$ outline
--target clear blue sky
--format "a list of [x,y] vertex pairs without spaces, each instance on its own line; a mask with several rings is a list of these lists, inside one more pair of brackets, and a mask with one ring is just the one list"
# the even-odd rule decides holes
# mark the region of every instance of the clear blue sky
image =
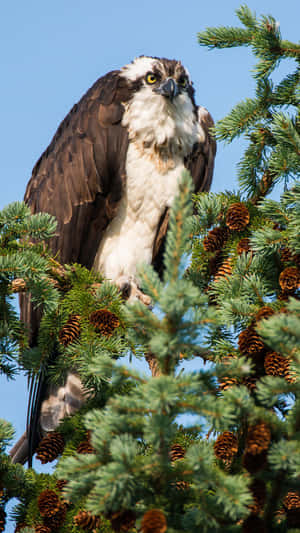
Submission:
[[[253,83],[249,72],[255,62],[247,48],[218,51],[209,51],[198,45],[196,36],[198,32],[210,26],[239,24],[234,12],[243,2],[238,0],[127,0],[102,1],[98,0],[53,0],[49,2],[28,0],[3,2],[1,6],[0,34],[1,94],[0,162],[2,187],[0,201],[0,209],[10,202],[22,199],[33,165],[50,141],[59,123],[74,104],[98,77],[129,62],[136,56],[142,54],[181,59],[190,72],[196,89],[196,102],[208,108],[215,120],[222,118],[239,100],[253,94]],[[284,38],[299,42],[300,0],[250,0],[246,4],[258,14],[272,14],[279,22]],[[18,436],[24,431],[26,407],[26,384],[24,378],[20,378],[14,383],[8,383],[2,378],[0,392],[0,416],[13,422]],[[241,141],[229,147],[219,145],[212,191],[237,188],[235,166],[242,152]]]

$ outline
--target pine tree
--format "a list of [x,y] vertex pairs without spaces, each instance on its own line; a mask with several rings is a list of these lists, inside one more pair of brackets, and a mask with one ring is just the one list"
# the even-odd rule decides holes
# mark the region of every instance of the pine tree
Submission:
[[[12,434],[5,421],[0,427],[2,447],[0,479],[5,501],[12,495],[19,494],[20,503],[15,512],[18,530],[42,532],[121,531],[149,533],[214,532],[280,532],[300,530],[300,459],[299,430],[300,309],[299,298],[300,274],[300,184],[297,180],[300,168],[300,102],[299,79],[300,46],[282,39],[278,25],[271,16],[256,17],[245,5],[236,11],[243,28],[210,28],[198,35],[200,44],[213,48],[250,46],[258,60],[253,74],[256,81],[256,96],[239,103],[227,117],[217,123],[214,133],[219,141],[230,142],[243,133],[248,141],[248,146],[238,166],[240,189],[233,193],[195,195],[193,212],[191,179],[187,172],[183,174],[179,194],[172,208],[164,258],[164,272],[161,280],[151,266],[140,266],[139,273],[143,291],[151,297],[152,309],[141,303],[126,305],[111,284],[80,266],[55,264],[41,243],[30,245],[30,238],[46,239],[51,232],[23,235],[3,224],[7,237],[3,239],[3,291],[7,320],[6,357],[3,368],[8,374],[17,346],[21,346],[21,363],[30,375],[44,370],[54,348],[58,355],[48,370],[50,379],[57,384],[70,368],[77,370],[88,392],[85,406],[73,416],[63,421],[54,433],[47,435],[39,445],[38,456],[42,462],[59,458],[53,475],[38,474],[10,464],[3,448]],[[27,350],[22,327],[8,303],[9,288],[15,278],[21,278],[36,300],[44,305],[37,346]],[[295,59],[295,70],[278,83],[272,82],[272,72],[285,57]],[[151,376],[122,363],[121,357],[128,353],[147,361],[152,371]],[[28,267],[39,256],[41,285]],[[283,188],[279,202],[267,197],[276,184]],[[199,361],[199,371],[189,372],[189,360]]]

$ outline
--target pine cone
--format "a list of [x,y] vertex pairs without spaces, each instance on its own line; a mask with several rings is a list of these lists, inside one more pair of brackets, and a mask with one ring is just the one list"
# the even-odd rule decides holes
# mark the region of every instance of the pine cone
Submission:
[[75,339],[79,337],[80,333],[80,316],[78,315],[70,315],[69,319],[59,332],[59,339],[60,343],[66,346],[73,342]]
[[210,275],[214,276],[218,270],[221,266],[223,261],[223,255],[221,250],[217,250],[214,255],[214,256],[209,259],[209,271]]
[[244,253],[248,253],[251,251],[250,240],[250,239],[246,237],[242,239],[241,239],[238,244],[237,247],[237,251],[240,256],[244,251]]
[[266,463],[267,453],[263,452],[259,454],[254,455],[247,451],[246,451],[243,456],[242,462],[244,467],[249,473],[254,474],[261,470],[265,467]]
[[90,441],[91,435],[91,431],[87,431],[85,440],[78,444],[76,452],[83,454],[88,454],[95,453],[95,450],[91,444],[91,439]]
[[62,491],[66,485],[67,485],[68,481],[63,479],[58,479],[56,482],[56,486],[59,491]]
[[242,379],[242,384],[246,386],[250,391],[254,391],[256,389],[257,377],[257,376],[252,375],[250,376],[244,376]]
[[167,523],[164,513],[159,509],[151,509],[145,513],[142,519],[141,524],[141,533],[165,533],[167,530]]
[[291,266],[284,269],[281,273],[279,277],[279,282],[281,289],[285,292],[292,292],[296,290],[300,285],[300,270],[296,267]]
[[64,448],[65,444],[64,439],[61,433],[53,431],[48,433],[41,441],[36,451],[36,457],[40,460],[43,465],[54,460],[63,453]]
[[246,451],[250,452],[253,456],[261,453],[267,450],[270,444],[271,440],[271,432],[269,426],[265,422],[261,421],[254,425],[249,426],[248,431],[246,442]]
[[232,461],[233,457],[237,454],[238,448],[238,441],[236,436],[232,432],[226,431],[219,435],[214,444],[214,453],[217,458],[227,462]]
[[248,506],[253,514],[257,514],[263,509],[266,499],[266,486],[264,481],[259,479],[254,479],[251,484],[250,486],[250,490],[252,494],[254,502]]
[[62,503],[61,502],[60,506],[55,513],[54,513],[50,516],[44,516],[43,519],[45,525],[48,526],[51,530],[55,530],[60,528],[65,520],[66,512],[66,507],[67,506]]
[[26,283],[24,279],[22,278],[17,278],[11,281],[11,289],[13,293],[20,293],[25,291],[26,289]]
[[283,501],[283,506],[285,510],[287,519],[287,524],[288,528],[300,528],[300,496],[299,492],[295,491],[289,491],[285,497]]
[[255,316],[255,319],[257,323],[261,320],[264,319],[266,319],[274,315],[275,313],[275,312],[272,308],[268,306],[264,306],[259,310]]
[[176,461],[177,460],[183,459],[185,455],[185,449],[180,445],[176,443],[172,445],[170,453],[170,458],[172,462]]
[[108,337],[112,335],[113,332],[120,324],[118,317],[113,313],[107,309],[101,309],[92,313],[90,317],[90,321],[93,325],[97,333],[99,333]]
[[0,532],[3,532],[5,529],[6,520],[6,516],[7,516],[5,511],[3,507],[0,507]]
[[111,526],[113,530],[114,531],[118,533],[124,533],[128,531],[134,527],[136,519],[136,514],[131,510],[124,510],[122,511],[121,511],[110,514],[109,519],[111,522]]
[[203,238],[203,246],[206,251],[213,252],[222,249],[223,246],[227,238],[228,233],[226,228],[216,227],[208,232],[207,236]]
[[182,480],[175,482],[175,486],[176,490],[181,491],[186,491],[190,486],[189,482]]
[[267,533],[267,529],[266,528],[265,523],[262,519],[257,516],[253,515],[250,515],[249,517],[244,520],[242,528],[243,533]]
[[43,524],[40,524],[35,526],[35,533],[51,533],[51,529]]
[[40,493],[38,500],[38,506],[40,513],[43,517],[50,517],[53,515],[55,515],[60,508],[61,504],[59,497],[56,492],[50,489],[46,489]]
[[285,357],[275,352],[270,352],[266,354],[264,362],[264,366],[266,374],[269,375],[283,377],[289,377],[289,360]]
[[240,333],[238,341],[238,345],[242,355],[249,357],[256,357],[261,355],[265,351],[265,346],[261,338],[255,330],[253,326],[250,326]]
[[92,515],[91,513],[85,510],[80,510],[77,515],[73,518],[75,524],[79,527],[87,531],[91,531],[98,528],[100,524],[100,518],[101,517]]
[[226,216],[226,224],[230,230],[235,231],[242,231],[249,224],[250,218],[249,209],[242,203],[238,202],[233,204],[228,208]]
[[282,248],[280,251],[280,259],[283,263],[290,262],[291,262],[292,258],[292,253],[290,249],[288,248]]
[[224,376],[219,384],[219,390],[224,391],[234,386],[236,386],[239,384],[237,379],[226,376]]
[[231,258],[227,258],[222,264],[217,271],[216,276],[215,274],[214,281],[216,282],[225,277],[227,277],[231,275],[232,273],[232,260]]
[[286,495],[283,500],[283,505],[286,511],[293,510],[299,510],[300,512],[300,493],[296,491],[289,491]]

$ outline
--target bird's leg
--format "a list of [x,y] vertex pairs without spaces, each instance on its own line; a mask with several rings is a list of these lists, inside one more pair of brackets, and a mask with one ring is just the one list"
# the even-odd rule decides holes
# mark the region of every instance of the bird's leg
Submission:
[[123,298],[130,302],[137,300],[139,300],[146,305],[150,306],[151,302],[151,298],[140,290],[136,281],[133,276],[128,276],[124,275],[119,277],[116,281],[117,286],[118,286]]

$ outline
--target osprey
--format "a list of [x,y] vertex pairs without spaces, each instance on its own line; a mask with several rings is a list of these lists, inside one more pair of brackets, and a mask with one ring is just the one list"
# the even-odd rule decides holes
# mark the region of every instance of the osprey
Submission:
[[[135,297],[143,299],[143,295],[139,289],[136,268],[140,262],[152,263],[159,272],[162,267],[162,255],[170,207],[177,192],[182,172],[186,167],[191,173],[196,191],[209,191],[212,178],[216,148],[215,142],[210,133],[213,121],[208,111],[195,103],[193,85],[189,74],[180,61],[154,57],[141,56],[119,70],[113,71],[98,79],[61,123],[50,144],[35,165],[24,199],[34,212],[47,212],[55,216],[58,222],[57,234],[50,243],[53,252],[59,256],[62,263],[76,262],[98,271]],[[46,392],[41,386],[31,408],[31,426],[36,425],[39,416],[42,431],[53,430],[64,415],[72,412],[82,404],[82,390],[79,378],[69,374],[66,386]],[[34,339],[38,321],[29,302],[23,299],[21,306],[22,319],[31,325]],[[20,461],[20,451],[15,448],[11,451],[15,461]]]

